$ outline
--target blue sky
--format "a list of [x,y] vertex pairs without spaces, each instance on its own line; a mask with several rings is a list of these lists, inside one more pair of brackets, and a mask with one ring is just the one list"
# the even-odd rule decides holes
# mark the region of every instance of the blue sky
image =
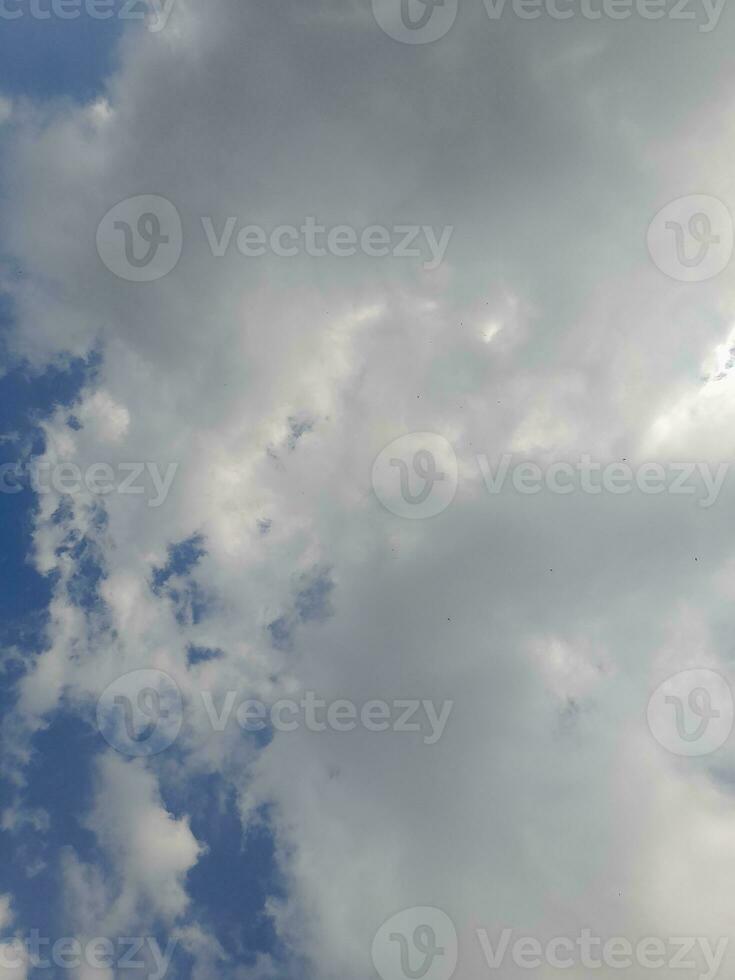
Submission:
[[[21,799],[23,807],[50,815],[49,826],[22,826],[0,833],[0,892],[12,893],[16,933],[26,935],[34,928],[53,941],[64,936],[64,903],[59,860],[72,847],[82,861],[105,862],[83,820],[93,798],[93,759],[107,746],[93,727],[70,711],[57,710],[47,720],[48,726],[34,738]],[[261,952],[277,953],[278,945],[264,903],[283,892],[275,862],[266,809],[258,826],[244,834],[231,792],[218,776],[202,777],[182,787],[173,786],[162,795],[168,812],[190,814],[193,833],[208,848],[187,881],[195,920],[204,924],[235,963],[248,964]],[[0,29],[0,95],[42,103],[54,99],[86,104],[103,92],[108,76],[115,66],[117,45],[123,29],[119,19],[102,22],[83,16],[75,21],[21,19]],[[38,574],[30,560],[32,528],[37,499],[25,478],[19,492],[0,495],[0,642],[4,651],[0,689],[0,712],[7,712],[15,702],[17,681],[48,642],[48,609],[54,578]],[[100,358],[66,359],[58,366],[38,371],[10,352],[5,342],[15,314],[7,301],[0,309],[0,344],[3,350],[0,395],[0,463],[10,463],[43,453],[45,440],[38,423],[60,407],[72,407],[84,385],[93,382]],[[80,563],[80,603],[93,598],[100,568]],[[167,574],[187,571],[189,550],[186,543],[173,547]],[[191,958],[178,948],[171,967],[182,976],[190,975]],[[7,807],[17,792],[9,780],[0,779],[0,802]],[[46,969],[30,970],[29,977],[57,976]],[[163,946],[169,937],[156,931]]]
[[[22,793],[22,804],[34,812],[43,810],[52,816],[48,827],[27,826],[0,833],[0,891],[13,893],[17,927],[23,935],[33,928],[54,941],[63,936],[63,903],[58,862],[65,849],[72,847],[82,860],[104,861],[95,846],[94,835],[82,825],[93,796],[92,773],[94,758],[106,745],[88,722],[62,710],[48,718],[48,727],[33,739],[33,757],[25,772],[27,784]],[[230,791],[218,776],[203,777],[163,795],[168,812],[190,814],[194,835],[208,847],[187,882],[196,920],[206,925],[235,963],[250,963],[259,952],[277,953],[279,946],[265,908],[266,900],[283,895],[283,887],[275,862],[266,809],[257,827],[244,834]],[[6,712],[15,700],[15,684],[34,655],[46,645],[51,581],[38,574],[28,560],[36,498],[25,480],[21,492],[2,494],[2,546],[0,564],[0,617],[4,654],[0,709]],[[27,452],[41,454],[45,441],[37,423],[59,406],[72,406],[82,387],[95,376],[95,358],[87,363],[81,361],[37,374],[26,366],[6,360],[7,370],[0,382],[0,431],[14,438],[0,443],[0,463],[14,463]],[[153,571],[152,588],[157,588],[172,574],[182,575],[194,564],[200,551],[192,542],[173,543],[167,568]],[[97,570],[82,567],[80,602],[93,596]],[[187,976],[191,959],[177,949],[172,967]],[[15,796],[10,781],[0,779],[0,798],[7,804]],[[31,977],[50,976],[47,968],[30,972]],[[166,935],[155,933],[165,947]],[[5,312],[6,327],[13,314]]]
[[[13,893],[17,929],[23,936],[34,928],[53,941],[64,936],[62,891],[58,862],[65,849],[72,847],[82,860],[105,862],[95,847],[94,835],[82,825],[93,796],[92,769],[95,757],[106,745],[88,722],[62,710],[48,718],[48,727],[34,738],[32,759],[25,772],[27,783],[21,795],[24,808],[51,814],[50,824],[41,828],[31,825],[0,833],[0,891]],[[234,962],[248,964],[261,952],[278,954],[279,945],[265,910],[266,900],[283,895],[283,886],[275,862],[266,809],[258,825],[245,835],[230,792],[219,776],[201,777],[163,796],[169,813],[188,813],[197,839],[206,843],[207,852],[190,875],[188,885],[196,920],[204,924]],[[7,711],[15,701],[15,685],[29,662],[46,644],[51,581],[37,573],[28,560],[36,498],[26,479],[20,492],[2,494],[2,544],[0,563],[0,641],[5,649],[0,710]],[[0,444],[0,463],[15,463],[28,452],[41,454],[45,441],[37,423],[59,406],[72,406],[82,387],[95,376],[95,358],[87,363],[79,361],[38,374],[23,365],[6,360],[7,369],[0,381],[0,424],[2,433],[14,437]],[[196,560],[198,551],[190,542],[173,544],[168,565],[153,575],[152,588],[172,574],[183,575]],[[93,595],[97,570],[82,569],[81,602]],[[172,964],[185,977],[190,970],[190,958],[178,949]],[[11,782],[0,779],[0,797],[7,805],[15,795]],[[48,969],[31,970],[29,977],[49,977]],[[164,948],[168,936],[155,933]],[[9,323],[13,313],[5,311],[5,324]]]
[[63,98],[78,100],[91,100],[104,86],[106,77],[114,67],[116,43],[121,33],[121,21],[115,17],[104,21],[91,19],[83,13],[78,19],[67,21],[56,18],[40,21],[28,16],[3,23],[3,29],[0,33],[0,62],[2,66],[2,85],[4,94],[43,100]]

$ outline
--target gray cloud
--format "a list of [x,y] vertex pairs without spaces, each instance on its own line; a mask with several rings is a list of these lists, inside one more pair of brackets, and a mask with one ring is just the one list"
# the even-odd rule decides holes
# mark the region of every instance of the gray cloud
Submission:
[[[664,753],[645,726],[647,697],[666,675],[696,665],[731,674],[725,603],[733,599],[729,491],[708,511],[688,497],[487,496],[472,455],[511,452],[548,462],[590,452],[604,458],[729,460],[733,447],[731,377],[704,382],[708,360],[729,337],[733,298],[729,273],[695,286],[666,279],[646,252],[646,228],[665,202],[689,194],[712,194],[735,209],[730,165],[731,10],[708,35],[686,22],[490,21],[481,3],[463,3],[452,31],[431,45],[402,45],[379,31],[367,4],[178,2],[165,31],[127,33],[104,104],[14,109],[9,194],[2,204],[3,250],[16,256],[28,276],[5,284],[19,311],[15,348],[38,364],[101,345],[105,356],[96,388],[81,395],[79,432],[51,418],[58,451],[79,464],[146,459],[180,463],[166,503],[152,512],[133,497],[110,496],[106,533],[94,532],[89,501],[77,496],[65,527],[53,523],[54,497],[41,501],[35,537],[37,565],[62,572],[54,600],[51,646],[25,684],[17,716],[32,730],[64,691],[81,712],[122,672],[152,665],[174,676],[183,692],[236,688],[264,698],[317,689],[323,697],[452,699],[456,707],[438,744],[363,731],[276,738],[259,753],[228,732],[213,740],[201,710],[185,726],[180,776],[219,770],[236,786],[245,823],[263,802],[272,803],[288,899],[272,912],[302,976],[360,978],[369,975],[371,938],[382,921],[405,906],[437,905],[449,912],[463,936],[475,926],[542,936],[572,935],[592,921],[602,935],[730,935],[730,884],[735,856],[729,776],[732,748],[690,767]],[[444,262],[430,273],[416,259],[211,256],[201,216],[273,227],[315,216],[325,225],[416,224],[455,228]],[[460,458],[458,494],[450,508],[428,521],[404,521],[382,509],[369,486],[373,460],[397,436],[426,431],[444,434]],[[94,251],[97,222],[118,201],[137,194],[164,194],[181,213],[184,246],[177,268],[156,283],[134,284],[115,278]],[[89,623],[68,596],[71,570],[54,551],[68,526],[96,534],[109,574],[100,589],[116,632]],[[149,585],[153,568],[164,567],[169,545],[199,533],[208,551],[191,574],[210,599],[206,617],[182,623]],[[178,824],[183,850],[170,875],[175,910],[185,910],[179,875],[196,860],[196,845]],[[136,773],[162,826],[150,773],[165,778],[166,760]],[[186,652],[191,645],[224,653],[189,670]],[[212,938],[186,933],[207,963],[217,956]],[[291,643],[272,643],[272,625],[288,612]],[[93,819],[100,825],[113,797],[101,785]],[[477,978],[481,966],[464,956],[457,976]],[[132,859],[118,871],[129,882],[140,869]],[[311,425],[294,440],[293,418]]]

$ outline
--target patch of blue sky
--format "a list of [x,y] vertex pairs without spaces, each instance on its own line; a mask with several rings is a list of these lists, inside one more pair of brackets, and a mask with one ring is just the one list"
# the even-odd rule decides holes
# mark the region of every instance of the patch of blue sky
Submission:
[[91,17],[84,3],[80,3],[77,18],[64,19],[52,13],[51,0],[0,0],[0,94],[10,98],[23,97],[41,101],[69,99],[79,102],[88,102],[99,96],[104,89],[106,79],[115,68],[117,45],[125,25],[118,15],[102,20]]
[[[47,719],[47,726],[34,736],[21,790],[0,776],[0,814],[5,813],[6,827],[0,830],[0,893],[12,894],[17,932],[27,935],[32,928],[51,938],[63,936],[65,917],[62,878],[63,855],[71,850],[82,860],[105,870],[105,861],[84,821],[94,798],[94,759],[108,748],[89,720],[63,708]],[[284,955],[266,911],[267,900],[285,895],[266,809],[255,827],[244,835],[232,792],[221,776],[212,774],[177,783],[175,792],[164,777],[161,788],[165,806],[176,815],[189,814],[193,833],[207,849],[186,880],[194,918],[212,932],[229,957],[230,965],[252,963],[260,952],[280,958]],[[102,21],[91,16],[82,0],[77,18],[39,17],[33,13],[51,9],[49,0],[0,0],[0,97],[41,102],[64,100],[86,103],[103,94],[110,74],[115,70],[118,44],[124,30],[145,30],[141,23],[128,24],[118,15],[124,0],[112,0],[116,15]],[[36,497],[27,479],[0,493],[0,722],[15,704],[18,682],[47,641],[48,609],[55,578],[40,575],[29,560]],[[25,364],[10,361],[5,340],[12,323],[12,310],[0,296],[0,464],[13,464],[43,451],[44,439],[38,423],[59,405],[70,406],[100,365],[97,356],[33,374]],[[196,623],[207,610],[207,598],[191,575],[206,549],[200,536],[172,545],[165,567],[153,570],[152,589],[180,605],[180,615]],[[71,598],[91,616],[99,611],[98,586],[104,574],[104,558],[88,540],[68,540],[65,545],[77,565],[71,580]],[[173,957],[173,976],[189,976],[191,963],[181,947]],[[192,666],[222,653],[193,647],[188,653]],[[170,766],[180,762],[173,747]],[[33,970],[31,976],[48,976],[48,972]],[[269,734],[255,744],[267,745]]]

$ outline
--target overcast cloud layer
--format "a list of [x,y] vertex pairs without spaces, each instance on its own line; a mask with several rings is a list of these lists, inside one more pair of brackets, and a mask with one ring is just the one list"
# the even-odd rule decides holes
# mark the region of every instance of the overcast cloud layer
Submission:
[[[459,935],[458,979],[491,975],[474,930],[537,937],[660,937],[733,938],[733,738],[692,759],[668,751],[646,723],[649,697],[667,677],[695,667],[733,678],[730,604],[735,597],[731,475],[705,507],[706,494],[583,492],[519,492],[510,481],[493,495],[483,479],[508,454],[546,468],[557,462],[696,463],[716,471],[735,451],[735,375],[729,374],[735,297],[732,264],[702,282],[683,282],[663,273],[647,250],[648,225],[669,201],[696,194],[716,198],[735,215],[733,111],[735,15],[727,8],[708,31],[707,5],[689,4],[695,20],[589,17],[523,19],[510,6],[494,20],[480,0],[462,0],[452,29],[431,44],[404,44],[382,31],[367,1],[177,0],[163,29],[126,24],[105,96],[92,103],[9,99],[0,125],[6,193],[0,205],[2,287],[14,309],[13,351],[39,371],[74,357],[99,358],[75,405],[45,419],[48,465],[146,462],[175,470],[161,500],[146,470],[143,493],[39,492],[32,561],[54,584],[46,650],[28,664],[4,723],[4,770],[15,790],[4,804],[4,829],[43,823],[25,794],[34,738],[61,707],[97,729],[101,692],[127,672],[153,668],[173,678],[183,698],[183,724],[174,745],[151,757],[130,757],[97,736],[92,803],[82,820],[104,860],[89,861],[70,846],[55,857],[69,937],[166,935],[187,950],[189,964],[168,976],[358,980],[377,976],[370,951],[380,924],[406,907],[436,907],[449,915]],[[282,890],[269,904],[279,950],[237,958],[192,910],[187,881],[210,847],[193,830],[186,789],[212,773],[235,790],[243,835],[266,819],[275,839]],[[439,738],[422,731],[274,731],[270,740],[250,737],[236,722],[214,732],[201,692],[219,709],[230,691],[268,703],[313,692],[325,702],[416,699],[454,704]],[[138,195],[163,195],[180,214],[183,245],[177,267],[155,282],[130,282],[112,273],[97,252],[97,225],[115,204]],[[325,228],[416,225],[451,234],[436,268],[422,231],[420,256],[242,255],[235,242],[243,225],[301,227],[310,216]],[[457,458],[457,493],[439,513],[419,520],[390,511],[373,485],[374,460],[392,441],[411,433],[435,433],[447,441],[433,460],[449,481]],[[578,956],[566,970],[543,963],[535,976],[589,977]],[[236,219],[229,249],[215,257],[205,228],[220,240],[229,218]],[[633,978],[670,972],[635,963],[621,972]],[[112,978],[115,972],[86,966],[67,976]],[[15,935],[10,892],[0,936]],[[509,957],[499,976],[526,975]],[[735,968],[735,943],[716,974]],[[686,977],[708,973],[700,955]],[[182,541],[191,560],[170,563]],[[191,647],[218,654],[191,660]],[[604,964],[593,976],[621,974]],[[89,555],[103,573],[90,578]]]

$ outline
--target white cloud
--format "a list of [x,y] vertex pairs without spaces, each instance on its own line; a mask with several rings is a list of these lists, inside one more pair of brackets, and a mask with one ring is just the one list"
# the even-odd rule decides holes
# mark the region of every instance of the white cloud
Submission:
[[88,821],[118,878],[118,890],[115,900],[106,912],[106,923],[116,923],[118,931],[134,921],[141,908],[167,922],[173,922],[186,911],[188,900],[184,886],[184,878],[201,854],[201,848],[192,834],[186,819],[176,819],[161,806],[155,777],[136,761],[127,762],[111,753],[102,757],[98,764],[98,784],[95,804]]
[[[704,514],[689,498],[487,495],[473,456],[515,450],[543,459],[729,455],[729,387],[705,405],[699,365],[728,336],[734,297],[728,276],[692,289],[666,280],[645,255],[645,225],[669,197],[707,189],[735,207],[727,179],[733,135],[729,97],[702,114],[713,87],[729,92],[733,74],[726,34],[687,41],[665,21],[620,32],[610,22],[536,31],[522,20],[489,25],[479,4],[431,49],[411,51],[380,35],[367,12],[209,3],[207,9],[179,0],[172,33],[126,39],[104,111],[67,110],[21,129],[2,226],[32,276],[12,286],[20,318],[16,347],[38,364],[103,344],[99,381],[78,406],[81,431],[65,430],[61,413],[49,423],[58,452],[77,461],[174,460],[181,466],[165,506],[153,511],[134,495],[105,497],[109,524],[100,529],[82,497],[60,524],[53,494],[41,502],[36,537],[38,566],[59,571],[48,650],[24,684],[19,713],[31,729],[65,696],[88,714],[98,692],[124,671],[154,666],[176,678],[189,705],[180,778],[216,769],[238,788],[244,818],[271,802],[289,898],[272,911],[285,944],[320,980],[365,978],[372,936],[382,921],[406,905],[439,905],[467,935],[474,924],[544,935],[574,935],[587,923],[610,935],[731,935],[728,889],[735,869],[729,746],[713,771],[667,757],[645,729],[646,698],[661,676],[701,659],[732,677],[721,600],[732,570],[728,499]],[[149,912],[174,923],[188,912],[185,877],[202,852],[187,823],[165,812],[156,783],[172,772],[105,755],[89,823],[113,865],[116,885],[69,857],[67,893],[87,896],[80,935],[101,920],[112,929]],[[221,696],[231,685],[256,697],[309,689],[328,699],[452,698],[456,706],[437,746],[397,733],[279,735],[258,755],[236,730],[214,739],[195,697],[204,684]],[[431,276],[405,261],[211,258],[199,220],[232,215],[270,227],[316,214],[323,223],[413,222],[456,227],[446,263]],[[177,270],[155,284],[117,281],[94,254],[96,220],[127,195],[164,192],[181,211],[186,245]],[[368,484],[374,458],[392,439],[411,431],[441,432],[460,456],[460,489],[452,506],[431,521],[402,522],[380,508]],[[150,591],[152,568],[165,565],[168,545],[201,531],[208,551],[191,575],[211,599],[210,616],[178,621],[171,601]],[[90,535],[103,556],[108,576],[101,588],[113,629],[85,615],[72,601],[73,562],[57,550],[69,530]],[[331,568],[333,616],[320,623],[294,613],[301,577],[316,567]],[[267,626],[289,612],[295,625],[292,652],[273,648]],[[204,970],[219,954],[211,936],[184,934]],[[223,649],[224,658],[187,670],[188,643]],[[291,447],[289,419],[304,417],[314,425]],[[465,957],[458,976],[476,978],[477,965]],[[263,959],[249,975],[268,977],[273,964]]]

